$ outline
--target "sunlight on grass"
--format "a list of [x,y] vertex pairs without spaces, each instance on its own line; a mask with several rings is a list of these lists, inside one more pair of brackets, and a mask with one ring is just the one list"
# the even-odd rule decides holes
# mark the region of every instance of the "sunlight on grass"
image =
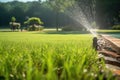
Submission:
[[97,58],[97,53],[92,47],[92,35],[88,34],[81,34],[77,35],[73,34],[68,35],[56,34],[50,34],[52,35],[46,34],[36,34],[36,32],[22,32],[24,33],[18,32],[11,32],[13,33],[8,32],[4,33],[0,32],[0,65],[1,63],[0,70],[0,76],[2,76],[9,80],[19,80],[17,79],[24,80],[92,80],[96,79],[101,80],[104,78],[103,74],[100,73],[101,68],[104,69],[103,63],[99,62]]

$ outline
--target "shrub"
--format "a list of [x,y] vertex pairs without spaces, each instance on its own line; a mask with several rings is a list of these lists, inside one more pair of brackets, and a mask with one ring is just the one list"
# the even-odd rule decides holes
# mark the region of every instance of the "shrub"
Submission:
[[36,17],[33,17],[29,18],[26,22],[25,20],[24,24],[30,27],[27,27],[27,30],[30,31],[36,31],[43,30],[43,27],[41,25],[44,23],[40,20],[41,19]]
[[72,28],[68,26],[66,26],[62,28],[62,31],[72,31]]
[[79,27],[77,26],[66,26],[62,28],[62,31],[83,31],[81,30],[85,29],[80,26]]
[[111,28],[115,30],[120,30],[120,24],[119,25],[115,25]]
[[43,26],[37,25],[32,26],[34,25],[32,25],[28,27],[27,30],[30,31],[40,31],[44,29]]

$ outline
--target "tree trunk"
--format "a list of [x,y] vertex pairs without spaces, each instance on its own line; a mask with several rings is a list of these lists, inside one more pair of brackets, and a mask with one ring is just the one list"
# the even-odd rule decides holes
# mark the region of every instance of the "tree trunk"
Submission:
[[58,25],[58,14],[59,14],[56,10],[56,31],[59,31],[58,28],[59,30]]

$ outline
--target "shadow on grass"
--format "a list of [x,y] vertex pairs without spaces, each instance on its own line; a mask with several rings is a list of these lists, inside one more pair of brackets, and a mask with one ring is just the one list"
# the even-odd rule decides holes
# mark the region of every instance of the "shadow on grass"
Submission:
[[[70,34],[87,34],[91,32],[85,31],[44,31],[44,34],[62,34],[64,35],[67,34],[65,35]],[[37,34],[41,34],[41,32],[36,32],[38,33],[34,33]]]
[[1,32],[22,32],[20,31],[0,31]]
[[0,28],[0,32],[12,32],[11,29],[7,28]]
[[0,31],[1,32],[13,32],[11,31]]
[[0,29],[0,32],[21,32],[17,30],[12,31],[11,29]]
[[120,34],[120,32],[98,32],[96,33],[103,34]]

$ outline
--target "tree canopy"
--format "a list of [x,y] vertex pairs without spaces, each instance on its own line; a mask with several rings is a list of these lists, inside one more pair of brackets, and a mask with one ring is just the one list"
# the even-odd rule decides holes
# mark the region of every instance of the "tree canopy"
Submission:
[[11,22],[15,22],[16,20],[16,18],[15,17],[11,17]]
[[[114,25],[116,24],[120,24],[120,9],[119,4],[120,6],[120,0],[47,0],[44,2],[43,2],[40,0],[39,1],[27,2],[26,3],[17,1],[7,2],[6,3],[0,2],[0,26],[5,26],[9,25],[10,20],[11,22],[11,18],[13,15],[16,19],[18,23],[19,22],[23,25],[27,18],[30,17],[36,17],[41,18],[41,19],[44,23],[44,25],[42,26],[49,27],[55,27],[57,26],[62,27],[68,25],[72,25],[76,26],[76,22],[71,18],[70,17],[70,16],[65,13],[66,10],[70,8],[71,4],[78,3],[85,15],[87,15],[88,19],[89,20],[91,21],[90,17],[95,19],[96,22],[100,28],[110,28]],[[94,12],[91,11],[94,10]],[[56,14],[57,12],[57,16]]]
[[33,24],[37,25],[40,25],[44,23],[40,20],[41,19],[36,17],[32,17],[30,18],[26,21],[23,23],[30,25],[35,25]]

